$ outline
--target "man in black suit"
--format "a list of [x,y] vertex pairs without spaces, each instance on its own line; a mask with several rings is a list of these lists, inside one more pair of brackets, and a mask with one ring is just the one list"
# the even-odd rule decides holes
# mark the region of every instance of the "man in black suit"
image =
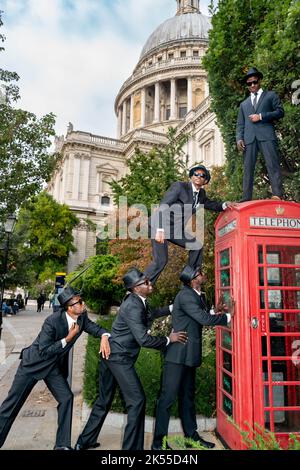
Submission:
[[187,337],[184,331],[172,332],[169,337],[161,336],[152,336],[147,332],[154,319],[163,316],[170,314],[170,306],[153,310],[147,305],[147,298],[153,290],[151,283],[138,269],[133,268],[127,272],[123,278],[125,286],[129,291],[122,302],[118,315],[112,326],[111,336],[109,340],[111,353],[108,359],[102,359],[100,364],[99,381],[99,396],[94,405],[87,423],[77,442],[75,449],[80,450],[95,446],[97,438],[110,407],[118,384],[122,393],[128,413],[127,424],[123,436],[122,450],[143,450],[144,442],[145,396],[143,388],[134,366],[140,351],[141,347],[165,350],[169,343],[179,342],[185,344]]
[[204,209],[220,212],[228,208],[231,209],[236,204],[229,202],[219,202],[211,200],[207,197],[203,186],[209,183],[211,177],[208,169],[202,165],[192,167],[189,173],[190,182],[174,182],[164,196],[157,211],[150,217],[149,222],[151,232],[152,252],[153,261],[145,270],[145,274],[151,281],[153,285],[168,262],[168,241],[189,250],[189,265],[195,268],[202,266],[202,244],[200,240],[188,233],[192,215],[203,205]]
[[180,276],[180,280],[184,283],[182,290],[176,295],[172,315],[172,324],[174,328],[186,331],[188,336],[188,342],[184,344],[172,344],[166,349],[161,390],[156,412],[156,419],[152,449],[157,450],[162,449],[163,437],[168,435],[168,430],[171,408],[178,396],[179,414],[185,436],[200,443],[203,447],[213,448],[214,444],[205,440],[198,435],[195,405],[195,386],[196,368],[201,365],[202,355],[202,326],[226,325],[230,320],[230,314],[224,313],[225,305],[219,304],[216,309],[216,315],[210,314],[201,293],[201,286],[205,277],[199,269],[185,266]]
[[253,189],[254,173],[257,155],[259,150],[263,155],[265,160],[270,181],[273,195],[272,199],[276,199],[280,200],[282,197],[282,180],[280,168],[277,141],[274,126],[276,121],[284,116],[284,111],[278,96],[274,91],[266,91],[261,88],[261,81],[264,75],[254,67],[247,72],[245,82],[250,92],[250,96],[241,103],[237,120],[236,139],[238,149],[244,153],[243,199],[240,202],[251,200]]
[[63,308],[59,311],[47,317],[38,336],[30,346],[22,350],[20,357],[21,362],[18,368],[12,385],[7,397],[0,407],[0,446],[1,448],[17,415],[36,383],[40,380],[44,380],[48,388],[58,403],[58,426],[54,450],[71,450],[71,433],[73,398],[73,394],[66,379],[68,375],[68,354],[76,341],[84,331],[96,337],[102,337],[100,351],[104,357],[108,357],[110,351],[108,339],[109,333],[104,329],[93,322],[88,318],[85,306],[80,296],[70,287],[66,287],[58,297],[59,302]]

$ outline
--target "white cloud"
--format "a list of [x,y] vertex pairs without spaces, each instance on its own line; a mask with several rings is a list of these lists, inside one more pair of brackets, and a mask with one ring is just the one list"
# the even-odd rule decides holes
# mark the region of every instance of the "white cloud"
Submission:
[[[114,100],[122,84],[130,75],[138,60],[142,47],[155,27],[176,12],[175,0],[107,0],[42,0],[3,0],[5,34],[7,38],[5,45],[6,51],[1,54],[2,67],[17,72],[21,78],[20,83],[21,99],[18,105],[33,112],[40,116],[52,111],[57,115],[56,131],[58,135],[65,133],[69,120],[74,124],[73,128],[108,136],[116,137],[116,118],[114,114]],[[62,6],[68,1],[75,7],[68,10]]]

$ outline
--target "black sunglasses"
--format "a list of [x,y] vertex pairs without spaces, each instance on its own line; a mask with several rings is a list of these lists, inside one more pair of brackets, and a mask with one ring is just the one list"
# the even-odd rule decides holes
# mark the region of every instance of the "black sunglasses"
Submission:
[[193,176],[204,178],[206,178],[206,174],[200,173],[194,173]]
[[253,85],[254,85],[258,84],[258,80],[254,80],[250,82],[246,82],[246,85],[249,87]]
[[76,306],[74,305],[78,304],[82,305],[83,304],[83,300],[81,299],[79,299],[79,300],[72,304],[67,305],[70,307]]
[[149,285],[150,284],[150,280],[146,279],[146,280],[138,284],[137,283],[135,287],[142,285]]

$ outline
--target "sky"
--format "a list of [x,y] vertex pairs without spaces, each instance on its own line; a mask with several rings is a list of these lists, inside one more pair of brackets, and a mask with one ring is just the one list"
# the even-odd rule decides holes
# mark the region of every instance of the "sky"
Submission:
[[[56,116],[56,135],[65,135],[68,123],[72,122],[74,129],[108,137],[116,137],[117,120],[114,111],[114,100],[124,81],[131,75],[146,41],[155,28],[176,13],[176,0],[0,0],[0,8],[3,12],[3,27],[0,32],[6,36],[5,51],[0,54],[0,67],[7,70],[17,72],[20,77],[19,83],[21,98],[18,102],[18,106],[34,113],[40,117],[52,111]],[[200,0],[201,13],[208,15],[207,6],[210,0]]]

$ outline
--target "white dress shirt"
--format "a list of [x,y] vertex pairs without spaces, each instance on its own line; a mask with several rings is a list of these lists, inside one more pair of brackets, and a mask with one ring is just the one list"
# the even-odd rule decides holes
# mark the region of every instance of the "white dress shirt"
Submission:
[[[71,327],[78,322],[76,321],[78,320],[74,320],[66,311],[65,313],[68,324],[68,329],[70,332]],[[67,342],[65,338],[64,338],[61,340],[62,346],[64,349],[67,344]],[[102,336],[106,336],[110,337],[111,336],[110,333],[106,332],[108,333],[103,333]]]
[[[257,95],[256,108],[258,105],[258,103],[262,93],[263,93],[263,89],[261,88],[260,88],[257,93]],[[255,93],[251,92],[251,98],[252,106],[254,101],[255,95]],[[262,120],[261,113],[259,113],[260,119],[261,120]]]
[[[143,302],[143,303],[146,309],[146,298],[139,295],[138,295]],[[170,342],[170,338],[167,336],[166,335],[167,342],[166,346],[168,346]],[[171,313],[173,309],[173,305],[170,305],[169,307],[170,313]],[[147,334],[150,334],[151,330],[149,330],[148,329]]]

